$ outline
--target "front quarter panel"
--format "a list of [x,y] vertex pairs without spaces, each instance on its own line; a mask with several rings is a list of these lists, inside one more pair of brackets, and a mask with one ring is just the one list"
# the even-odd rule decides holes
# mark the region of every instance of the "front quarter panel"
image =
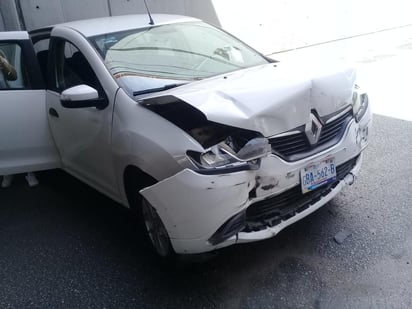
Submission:
[[[157,180],[161,180],[174,175],[182,170],[186,163],[186,150],[192,150],[200,152],[204,150],[198,143],[182,130],[163,118],[141,106],[131,98],[121,89],[119,89],[116,99],[113,123],[112,145],[114,162],[117,173],[117,177],[121,190],[124,190],[123,178],[123,174],[127,166],[133,165],[137,167]],[[127,199],[123,191],[123,198],[126,204]]]

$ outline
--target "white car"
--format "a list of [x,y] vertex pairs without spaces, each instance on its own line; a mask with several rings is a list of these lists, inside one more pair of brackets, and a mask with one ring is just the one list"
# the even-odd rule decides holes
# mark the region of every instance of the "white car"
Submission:
[[10,82],[0,71],[3,87],[0,92],[0,175],[56,168],[61,168],[118,202],[139,212],[154,249],[161,256],[207,252],[234,244],[256,241],[272,237],[283,229],[313,212],[328,202],[346,185],[352,184],[360,168],[363,150],[367,145],[371,114],[367,96],[355,83],[354,69],[306,70],[291,63],[274,62],[227,33],[197,19],[170,15],[153,15],[154,25],[149,24],[147,15],[130,15],[70,22],[29,32],[0,32],[0,49],[17,71],[18,79]]

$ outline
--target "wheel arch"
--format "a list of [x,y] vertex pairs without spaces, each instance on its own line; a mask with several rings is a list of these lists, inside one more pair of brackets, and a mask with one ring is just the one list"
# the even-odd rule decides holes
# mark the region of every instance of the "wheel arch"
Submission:
[[127,165],[123,172],[123,187],[127,200],[128,206],[132,209],[136,208],[140,201],[140,197],[137,193],[144,188],[153,185],[157,183],[156,179],[135,165]]
[[[132,211],[140,223],[140,227],[146,232],[146,236],[152,247],[158,255],[164,258],[174,258],[175,252],[168,235],[167,242],[168,245],[166,253],[161,253],[155,245],[156,242],[152,239],[148,232],[145,222],[144,207],[142,204],[142,196],[138,192],[144,188],[156,184],[158,181],[153,177],[136,166],[134,165],[129,165],[124,169],[123,176],[123,183],[124,189],[129,207]],[[164,223],[155,210],[156,215],[164,229],[165,233],[168,234],[164,226]],[[150,208],[152,206],[147,202]]]

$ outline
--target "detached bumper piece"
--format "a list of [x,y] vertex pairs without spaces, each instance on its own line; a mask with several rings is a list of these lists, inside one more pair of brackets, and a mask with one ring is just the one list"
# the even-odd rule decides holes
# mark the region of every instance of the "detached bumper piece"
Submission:
[[269,227],[273,227],[291,218],[297,214],[305,210],[325,196],[329,194],[338,184],[341,180],[345,178],[355,166],[358,158],[358,156],[337,167],[337,181],[326,186],[321,187],[311,192],[304,194],[302,193],[300,185],[294,187],[276,196],[258,202],[251,205],[245,210],[226,221],[209,240],[212,245],[216,245],[226,240],[240,232],[254,232],[263,230]]

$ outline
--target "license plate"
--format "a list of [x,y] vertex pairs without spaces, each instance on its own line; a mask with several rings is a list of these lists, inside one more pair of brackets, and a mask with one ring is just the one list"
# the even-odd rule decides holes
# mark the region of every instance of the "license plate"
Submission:
[[336,169],[335,162],[333,157],[330,157],[322,161],[312,163],[301,170],[301,182],[302,192],[306,193],[314,190],[321,186],[325,185],[332,182],[336,180]]

